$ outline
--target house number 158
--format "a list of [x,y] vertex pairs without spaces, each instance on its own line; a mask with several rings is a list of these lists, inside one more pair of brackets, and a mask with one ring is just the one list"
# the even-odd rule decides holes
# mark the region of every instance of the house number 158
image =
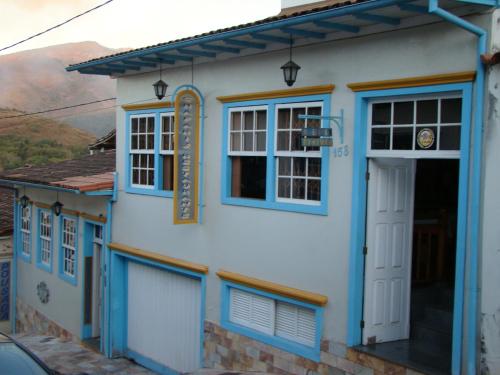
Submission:
[[332,151],[335,157],[347,157],[349,154],[349,149],[348,145],[342,145],[344,146],[333,147]]

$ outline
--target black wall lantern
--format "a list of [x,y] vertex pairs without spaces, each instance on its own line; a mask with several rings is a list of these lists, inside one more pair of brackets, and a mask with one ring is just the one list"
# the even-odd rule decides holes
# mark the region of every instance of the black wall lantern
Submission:
[[286,83],[289,87],[293,86],[296,80],[298,72],[301,68],[301,67],[292,60],[292,50],[293,40],[290,36],[290,46],[289,50],[290,56],[290,60],[280,68],[283,70],[284,78],[284,79]]
[[158,99],[159,100],[163,99],[165,96],[168,86],[161,78],[162,78],[162,65],[160,62],[160,78],[157,82],[153,84],[155,94]]
[[52,207],[53,211],[56,216],[58,216],[60,215],[62,211],[63,205],[61,202],[57,201],[52,205]]
[[20,198],[20,203],[22,208],[26,208],[29,205],[30,201],[28,196],[24,195]]

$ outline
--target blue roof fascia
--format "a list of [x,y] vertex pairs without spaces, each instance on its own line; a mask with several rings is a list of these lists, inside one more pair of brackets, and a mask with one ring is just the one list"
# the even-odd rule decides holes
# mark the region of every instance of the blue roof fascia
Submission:
[[488,6],[489,7],[500,7],[500,0],[456,0],[463,3],[468,3],[472,4]]
[[81,194],[82,193],[78,190],[65,188],[54,186],[39,184],[20,181],[0,179],[0,185],[4,185],[13,187],[18,186],[41,189],[57,191],[61,192],[65,192],[77,194]]
[[112,196],[114,195],[114,191],[112,190],[101,190],[99,191],[95,191],[85,192],[84,195],[89,196]]
[[73,65],[66,68],[67,71],[73,71],[126,59],[170,51],[215,41],[220,41],[261,32],[270,31],[316,21],[326,20],[332,18],[348,15],[353,15],[403,3],[407,3],[410,0],[370,0],[357,4],[347,5],[347,6],[320,11],[308,14],[265,23],[234,30],[217,33],[155,47],[147,48],[116,56],[112,56],[94,61]]

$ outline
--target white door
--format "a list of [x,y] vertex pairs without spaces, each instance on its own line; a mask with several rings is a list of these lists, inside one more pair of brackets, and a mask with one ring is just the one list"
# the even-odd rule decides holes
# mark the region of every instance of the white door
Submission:
[[370,176],[368,186],[366,243],[367,247],[367,254],[365,260],[364,326],[363,333],[363,344],[379,343],[409,338],[409,314],[411,271],[411,255],[413,227],[414,187],[416,162],[412,159],[399,159],[381,158],[369,160],[369,166]]
[[127,345],[128,349],[173,370],[180,372],[190,372],[196,370],[200,367],[201,309],[201,281],[170,272],[129,261],[128,266],[128,320]]

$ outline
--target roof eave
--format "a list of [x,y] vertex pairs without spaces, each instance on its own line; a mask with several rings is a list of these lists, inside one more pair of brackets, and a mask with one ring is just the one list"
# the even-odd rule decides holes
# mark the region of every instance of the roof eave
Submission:
[[164,52],[170,50],[174,50],[208,42],[219,41],[252,33],[267,31],[330,18],[348,15],[361,12],[382,8],[404,2],[404,0],[368,0],[363,2],[325,10],[297,16],[291,16],[287,18],[241,28],[239,29],[202,36],[181,41],[144,49],[136,50],[116,56],[112,56],[96,60],[68,66],[66,69],[68,72],[81,70],[87,68],[96,68],[98,66],[122,60],[140,57],[147,55]]

